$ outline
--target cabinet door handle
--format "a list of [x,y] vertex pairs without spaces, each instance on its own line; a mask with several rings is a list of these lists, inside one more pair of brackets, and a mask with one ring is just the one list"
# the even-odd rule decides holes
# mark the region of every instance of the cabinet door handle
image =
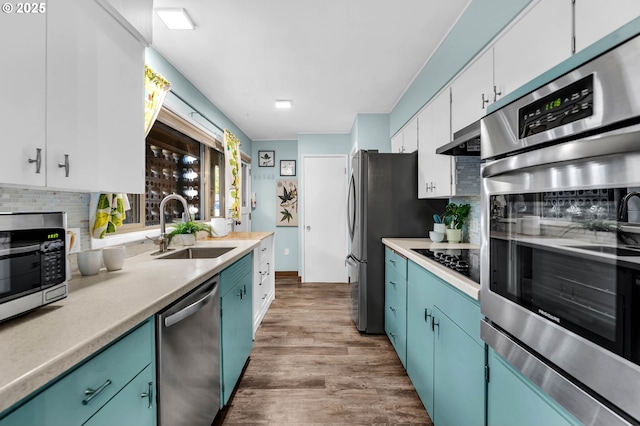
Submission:
[[389,334],[395,341],[395,333],[391,332],[389,332]]
[[243,285],[243,296],[246,296],[247,291],[246,289],[246,285],[247,284]]
[[37,148],[37,150],[36,159],[33,159],[29,158],[28,161],[29,164],[34,163],[36,163],[36,173],[39,174],[41,169],[41,157],[42,157],[41,153],[42,149],[41,148]]
[[391,281],[388,282],[395,287],[397,284],[395,282]]
[[238,295],[239,296],[241,301],[243,300],[243,293],[242,289],[240,289]]
[[497,91],[497,86],[495,85],[493,86],[494,96],[494,101],[495,103],[497,101],[497,97],[502,95],[502,93]]
[[101,386],[96,389],[88,388],[85,391],[86,398],[82,400],[82,405],[86,405],[90,403],[92,399],[102,392],[108,386],[112,384],[112,381],[108,378]]
[[392,259],[388,260],[394,265],[396,265],[396,261]]
[[271,263],[267,262],[267,270],[265,274],[266,275],[270,275],[270,264]]
[[392,306],[390,306],[389,309],[393,312],[395,313],[396,311],[396,309]]
[[144,392],[140,394],[141,398],[149,398],[148,403],[148,408],[152,408],[153,396],[153,382],[149,382],[148,385],[148,392]]
[[70,170],[69,161],[69,155],[67,154],[64,155],[65,159],[64,163],[58,163],[58,167],[60,168],[64,168],[65,170],[65,177],[69,177],[69,168]]
[[439,332],[439,322],[437,322],[436,323],[434,315],[433,317],[432,315],[431,320],[431,327],[433,332],[435,332],[435,329],[437,326],[438,330],[438,334]]
[[490,101],[489,99],[485,99],[485,95],[483,92],[482,97],[482,107],[483,111],[485,109],[485,105],[489,103]]
[[428,318],[431,318],[432,316],[432,315],[428,313],[428,308],[425,308],[424,319],[424,321],[428,323]]

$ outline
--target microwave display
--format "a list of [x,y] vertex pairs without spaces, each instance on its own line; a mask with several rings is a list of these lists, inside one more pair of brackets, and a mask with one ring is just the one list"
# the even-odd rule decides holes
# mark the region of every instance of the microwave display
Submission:
[[520,139],[570,123],[593,115],[593,74],[586,77],[550,94],[519,109],[519,135]]

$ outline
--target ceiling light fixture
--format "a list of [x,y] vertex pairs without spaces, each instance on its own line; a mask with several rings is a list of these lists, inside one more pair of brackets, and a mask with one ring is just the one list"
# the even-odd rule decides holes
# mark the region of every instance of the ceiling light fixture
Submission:
[[279,109],[290,109],[292,106],[292,101],[290,100],[276,100],[275,103],[276,108]]
[[188,15],[184,8],[157,8],[155,11],[165,25],[169,30],[194,30],[195,26],[193,22]]

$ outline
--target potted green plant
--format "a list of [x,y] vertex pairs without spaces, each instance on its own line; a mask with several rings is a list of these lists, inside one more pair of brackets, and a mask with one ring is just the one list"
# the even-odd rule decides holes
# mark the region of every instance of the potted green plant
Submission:
[[447,227],[446,231],[447,241],[454,243],[459,243],[462,239],[462,228],[470,212],[471,205],[467,204],[462,204],[450,203],[446,205],[445,212],[443,216],[443,220]]
[[169,245],[174,237],[178,235],[182,235],[182,241],[184,245],[194,245],[195,243],[197,232],[202,231],[207,232],[211,237],[214,233],[210,225],[205,223],[199,222],[188,221],[186,222],[174,222],[173,228],[171,232],[167,234],[167,245]]

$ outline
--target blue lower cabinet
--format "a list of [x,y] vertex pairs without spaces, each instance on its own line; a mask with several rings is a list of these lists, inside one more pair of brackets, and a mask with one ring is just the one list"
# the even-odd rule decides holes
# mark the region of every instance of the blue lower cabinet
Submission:
[[429,297],[414,284],[411,280],[408,285],[407,314],[407,372],[425,408],[431,416],[434,412],[434,335],[431,330],[431,318],[433,314],[433,306],[429,301]]
[[[82,425],[103,411],[110,413],[107,423],[99,423],[100,416],[88,424],[134,424],[142,426],[152,426],[156,424],[155,383],[155,324],[153,320],[148,320],[98,353],[53,381],[17,407],[5,413],[0,418],[0,426],[23,426],[27,425],[50,426],[59,426]],[[149,406],[149,397],[142,398],[141,394],[150,392],[152,401]],[[129,423],[129,419],[141,419],[133,423]],[[134,383],[139,387],[128,387]],[[138,379],[145,383],[136,383]]]
[[406,331],[407,321],[406,314],[407,292],[406,272],[407,266],[407,259],[387,248],[385,252],[386,261],[385,266],[385,304],[384,317],[385,331],[397,354],[404,368],[406,369]]
[[253,343],[252,275],[252,269],[251,253],[224,270],[220,275],[220,284],[225,293],[221,295],[220,309],[221,315],[221,408],[226,405],[239,379],[245,364],[250,354]]
[[488,358],[488,365],[490,370],[487,394],[487,426],[509,426],[513,425],[524,426],[550,425],[557,426],[580,425],[579,421],[517,370],[503,358],[490,348]]
[[107,404],[84,424],[88,426],[136,425],[152,425],[156,424],[156,400],[154,370],[153,366],[149,365],[128,384]]
[[410,261],[408,267],[407,312],[407,372],[421,400],[436,426],[456,425],[484,425],[485,417],[485,358],[484,345],[479,338],[480,316],[479,304],[420,266]]
[[436,307],[434,313],[435,364],[434,384],[435,392],[433,418],[434,423],[439,426],[446,425],[463,425],[467,426],[478,425],[484,425],[485,400],[484,353],[484,346],[478,343]]

